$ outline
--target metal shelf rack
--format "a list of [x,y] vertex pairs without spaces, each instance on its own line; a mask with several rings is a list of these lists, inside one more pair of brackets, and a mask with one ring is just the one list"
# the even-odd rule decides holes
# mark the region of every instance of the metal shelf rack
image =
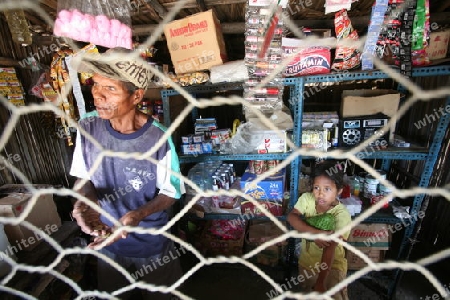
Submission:
[[[297,147],[301,147],[301,141],[302,131],[301,124],[304,103],[303,95],[306,85],[310,83],[340,82],[344,81],[378,79],[387,79],[392,77],[388,74],[378,70],[361,71],[334,73],[291,78],[284,78],[284,85],[290,88],[290,103],[294,121],[293,135],[292,140]],[[364,159],[378,158],[382,160],[382,169],[388,172],[392,160],[425,160],[424,170],[420,178],[419,187],[428,187],[445,133],[450,123],[450,114],[444,114],[437,123],[437,128],[431,144],[429,148],[403,148],[397,149],[391,147],[387,150],[365,153]],[[205,160],[255,160],[286,159],[292,152],[277,154],[218,155],[220,154],[193,156],[189,157],[185,156],[180,157],[181,163],[194,162]],[[300,167],[303,159],[313,158],[306,156],[301,157],[297,156],[292,161],[290,165],[290,201],[288,210],[293,207],[298,198],[298,181]],[[197,94],[209,92],[217,92],[227,90],[242,90],[242,82],[216,85],[210,84],[188,88],[187,92]],[[450,65],[436,66],[417,68],[413,70],[412,77],[450,76]],[[409,225],[405,228],[397,260],[408,260],[408,250],[410,246],[410,238],[414,232],[417,218],[413,218]],[[395,224],[401,221],[390,213],[378,212],[364,221],[366,222]],[[161,90],[161,96],[163,103],[164,114],[170,117],[170,105],[169,96],[181,94],[174,89]],[[425,194],[417,194],[414,198],[410,212],[413,216],[419,214]],[[399,272],[395,272],[395,277],[387,292],[388,297],[391,297],[399,277]],[[170,127],[170,119],[165,117],[165,126]],[[450,105],[450,97],[447,96],[446,107]],[[223,216],[215,215],[210,218],[223,218]],[[399,88],[406,89],[400,86]]]

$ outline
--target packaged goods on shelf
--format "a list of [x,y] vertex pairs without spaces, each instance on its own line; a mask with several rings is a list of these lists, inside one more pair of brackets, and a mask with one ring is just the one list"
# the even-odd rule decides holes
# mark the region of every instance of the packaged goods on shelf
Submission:
[[450,36],[450,29],[447,28],[447,29],[439,31],[431,32],[429,46],[425,48],[425,49],[430,60],[435,60],[445,58],[447,55],[448,47]]
[[[252,220],[249,225],[245,239],[244,250],[245,254],[250,252],[265,242],[272,240],[282,235],[283,231],[276,225],[270,221]],[[267,247],[256,254],[248,260],[254,263],[257,263],[274,267],[283,262],[287,244],[287,240]]]
[[416,3],[414,18],[412,29],[411,52],[411,58],[413,66],[421,66],[428,65],[430,62],[429,58],[427,54],[426,49],[428,47],[430,30],[430,20],[429,1],[423,0],[418,0]]
[[214,146],[217,147],[217,146],[220,147],[220,145],[225,143],[230,140],[231,136],[231,131],[228,127],[227,129],[220,129],[212,130],[211,133],[211,140]]
[[202,253],[207,256],[212,256],[212,257],[220,255],[229,256],[242,256],[243,252],[246,224],[245,220],[212,220],[207,222],[198,244]]
[[388,5],[388,0],[377,0],[373,6],[366,40],[364,46],[363,52],[361,58],[362,70],[368,70],[373,69],[373,58],[376,54],[377,48],[377,43],[379,39],[380,32],[383,25]]
[[183,144],[181,149],[183,154],[186,155],[193,155],[208,154],[213,153],[213,146],[211,142],[200,142],[202,143]]
[[250,160],[248,164],[248,167],[246,171],[253,174],[260,175],[276,167],[280,162],[281,161],[275,160]]
[[216,120],[215,118],[203,118],[199,119],[196,119],[194,126],[194,128],[195,134],[202,133],[209,131],[211,131],[217,129],[217,125]]
[[[329,46],[311,46],[307,47],[303,46],[305,42],[302,39],[282,38],[283,58],[290,60],[284,71],[283,75],[288,77],[291,76],[300,76],[312,74],[324,74],[330,72],[331,58],[331,51]],[[335,38],[329,38],[329,43],[331,44],[335,43]]]
[[[193,72],[182,74],[176,75],[172,73],[167,74],[168,77],[175,83],[183,87],[189,86],[196,85],[208,82],[210,79],[210,77],[208,73],[204,71],[196,71],[198,72]],[[167,88],[171,88],[171,84],[169,82],[163,81],[162,85]]]
[[[275,5],[269,1],[250,1],[247,6],[245,14],[245,56],[244,60],[247,67],[249,80],[244,83],[244,90],[243,97],[250,104],[253,109],[257,109],[267,115],[271,115],[276,111],[281,110],[283,102],[283,88],[282,81],[278,79],[282,78],[282,69],[278,67],[282,61],[282,55],[281,40],[284,33],[284,24],[282,16],[283,10],[287,5],[287,1],[282,1]],[[260,87],[260,83],[269,75],[272,79],[266,84]],[[258,88],[254,89],[257,84]]]
[[[190,211],[192,213],[201,218],[208,214],[233,214],[240,215],[242,210],[241,205],[241,201],[240,197],[235,197],[222,195],[218,196],[214,199],[211,197],[200,197],[196,202]],[[187,195],[185,199],[185,204],[189,203],[193,197],[192,195]]]
[[228,82],[237,82],[244,81],[248,79],[248,73],[245,64],[244,60],[233,61],[227,62],[221,65],[214,66],[210,68],[210,80],[213,84],[217,83]]
[[[391,238],[391,230],[393,225],[385,224],[361,224],[352,228],[348,239],[348,243],[362,251],[365,254],[374,262],[383,262],[385,251],[389,249]],[[359,270],[367,265],[360,257],[351,251],[347,251],[348,270]]]
[[220,65],[227,61],[227,57],[224,39],[222,33],[220,23],[212,9],[208,11],[194,14],[182,19],[170,22],[164,26],[164,32],[171,58],[176,74],[182,74],[196,71],[207,70],[213,66]]
[[24,90],[20,82],[17,77],[16,72],[14,68],[5,68],[1,67],[0,70],[0,95],[6,98],[12,104],[16,106],[24,106],[25,104]]
[[275,130],[262,130],[257,132],[257,134],[262,136],[262,138],[255,150],[259,153],[272,153],[287,152],[287,147],[286,141],[287,137],[286,134],[287,134],[285,130],[273,131]]
[[249,195],[256,200],[276,200],[282,202],[285,189],[286,179],[285,169],[284,169],[262,180],[257,183],[254,182],[260,175],[251,172],[247,169],[242,176],[240,180],[240,188],[244,193]]
[[110,48],[121,47],[132,49],[132,35],[130,11],[131,5],[125,0],[85,1],[80,1],[58,0],[57,15],[53,31],[56,36],[68,37],[75,40],[89,43]]
[[328,132],[327,128],[306,128],[302,130],[302,148],[309,148],[317,150],[326,151],[331,145],[328,141]]
[[357,214],[361,213],[362,207],[362,202],[359,198],[359,197],[354,196],[350,196],[350,197],[340,199],[339,201],[346,206],[351,216],[355,216]]
[[[278,200],[266,199],[264,200],[255,200],[257,202],[274,216],[282,216],[285,212],[283,203]],[[242,215],[253,216],[266,216],[266,214],[257,206],[250,201],[244,198],[240,198],[240,203],[241,211]]]
[[[335,57],[331,66],[332,70],[340,71],[347,70],[353,70],[359,68],[361,62],[360,57],[361,54],[357,47],[337,45]],[[351,22],[347,13],[347,10],[343,9],[335,14],[335,18],[334,20],[336,37],[338,41],[347,41],[345,42],[357,41],[359,38],[357,31],[353,29]]]
[[[209,190],[227,189],[234,188],[237,183],[236,176],[236,172],[233,163],[224,163],[221,161],[208,161],[198,163],[191,168],[188,173],[188,179],[195,183],[200,189],[204,191]],[[196,195],[196,191],[190,186],[186,184],[186,193],[192,195]]]

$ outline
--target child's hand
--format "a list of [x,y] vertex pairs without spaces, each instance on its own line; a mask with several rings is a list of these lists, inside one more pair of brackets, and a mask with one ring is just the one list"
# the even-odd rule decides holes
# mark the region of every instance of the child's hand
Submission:
[[324,248],[329,246],[330,245],[329,241],[327,241],[319,239],[315,239],[314,241],[316,245],[320,248]]
[[[331,245],[331,241],[324,240],[320,239],[315,239],[314,241],[316,245],[320,248],[322,248],[322,249]],[[322,231],[322,233],[328,234],[332,234],[335,232],[333,231]]]
[[326,292],[327,290],[324,283],[323,282],[321,283],[317,281],[315,285],[314,286],[314,291],[319,292],[317,293],[322,294]]

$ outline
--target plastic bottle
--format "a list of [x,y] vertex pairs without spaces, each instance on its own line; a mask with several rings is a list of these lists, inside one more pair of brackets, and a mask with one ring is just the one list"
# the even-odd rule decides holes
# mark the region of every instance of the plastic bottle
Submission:
[[352,183],[353,187],[353,194],[354,196],[359,197],[361,185],[359,181],[357,176],[354,177],[356,178],[354,178]]

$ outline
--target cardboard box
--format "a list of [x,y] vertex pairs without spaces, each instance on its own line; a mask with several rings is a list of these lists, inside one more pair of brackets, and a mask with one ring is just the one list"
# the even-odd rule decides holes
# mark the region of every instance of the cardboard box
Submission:
[[219,21],[212,10],[195,14],[182,19],[171,22],[164,26],[164,32],[174,68],[176,73],[180,74],[203,70],[208,70],[210,67],[223,64],[227,59],[225,44],[222,33]]
[[367,249],[371,249],[375,248],[381,250],[388,250],[389,248],[391,238],[388,224],[382,224],[373,223],[369,224],[360,224],[356,226],[352,229],[348,238],[348,243],[356,247]]
[[[34,206],[25,218],[26,221],[39,228],[50,235],[55,232],[61,225],[61,220],[58,214],[52,195],[47,194],[39,197]],[[11,245],[12,246],[16,246],[22,250],[31,250],[34,248],[41,242],[42,238],[36,233],[21,224],[13,225],[5,224],[5,232]],[[28,206],[32,197],[31,193],[10,193],[9,195],[0,199],[0,216],[4,217],[19,218]]]
[[430,60],[435,60],[445,58],[447,55],[448,46],[450,37],[450,29],[449,29],[442,31],[432,32],[430,35],[430,42],[429,46],[425,48],[427,54]]
[[240,185],[241,191],[251,196],[256,200],[266,200],[268,199],[282,201],[285,188],[285,183],[286,179],[285,169],[256,183],[252,182],[259,176],[251,172],[245,171],[240,180]]
[[[270,221],[260,221],[252,220],[247,232],[245,240],[244,249],[245,253],[248,253],[262,244],[273,239],[278,237],[283,234],[283,231]],[[252,262],[270,266],[276,266],[281,263],[282,263],[287,244],[287,240],[267,247],[256,254],[248,260]]]
[[[379,224],[373,223],[371,224],[361,224],[354,227],[351,231],[348,239],[348,243],[358,248],[374,262],[383,262],[385,251],[389,249],[391,237],[388,224]],[[357,270],[362,268],[367,265],[360,257],[351,251],[347,251],[346,258],[347,256],[348,268],[350,270]]]
[[384,89],[369,90],[363,89],[365,90],[346,90],[342,92],[341,118],[357,116],[370,115],[378,113],[382,113],[392,118],[397,112],[400,100],[400,94],[394,90],[382,90]]
[[[348,270],[359,270],[367,266],[367,263],[357,255],[353,252],[347,251],[347,256],[346,256],[348,268]],[[384,260],[385,250],[382,250],[374,248],[372,249],[360,249],[372,262],[376,263],[381,262]]]

